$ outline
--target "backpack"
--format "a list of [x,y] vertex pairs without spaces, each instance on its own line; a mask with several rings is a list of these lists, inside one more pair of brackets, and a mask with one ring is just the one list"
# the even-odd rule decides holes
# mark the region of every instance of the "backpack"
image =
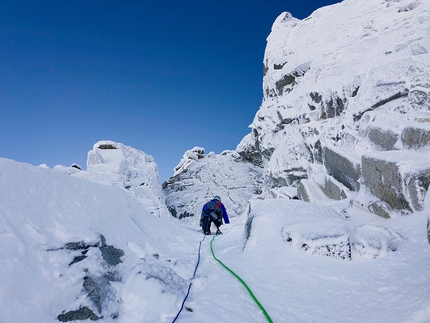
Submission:
[[219,201],[215,200],[212,200],[210,201],[204,205],[203,209],[203,213],[206,215],[211,215],[209,214],[214,213],[218,216],[222,216],[223,212],[222,211],[221,203]]

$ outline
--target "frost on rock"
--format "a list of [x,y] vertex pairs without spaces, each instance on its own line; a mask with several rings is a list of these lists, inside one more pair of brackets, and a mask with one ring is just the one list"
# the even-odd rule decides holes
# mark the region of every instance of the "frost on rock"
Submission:
[[369,224],[365,224],[355,228],[354,231],[353,248],[360,256],[376,258],[386,256],[390,252],[396,251],[404,240],[402,236],[393,229],[376,225]]
[[172,216],[191,222],[198,223],[200,218],[202,208],[204,204],[216,195],[220,196],[225,206],[230,217],[234,217],[239,216],[248,211],[248,204],[252,196],[260,194],[262,185],[261,178],[261,168],[243,160],[239,154],[234,151],[225,151],[220,154],[209,153],[208,155],[200,154],[204,152],[204,148],[199,148],[197,152],[194,150],[188,151],[187,156],[192,156],[193,158],[182,159],[190,161],[181,164],[180,171],[163,184],[163,188],[166,198],[166,203]]
[[314,255],[318,255],[330,257],[337,259],[351,260],[351,245],[349,239],[349,235],[344,225],[340,223],[329,221],[316,221],[308,222],[306,221],[284,226],[281,231],[284,241],[291,243],[295,247],[305,251]]
[[204,148],[198,147],[194,147],[194,148],[185,152],[182,159],[178,165],[174,168],[174,173],[173,177],[181,173],[186,171],[190,164],[191,164],[195,161],[197,161],[205,157],[205,152]]
[[[430,113],[430,34],[428,28],[430,2],[400,0],[381,2],[368,2],[365,6],[355,1],[344,1],[340,4],[318,9],[306,19],[298,20],[285,11],[275,21],[268,37],[264,56],[263,101],[250,126],[251,131],[235,149],[243,158],[264,168],[264,191],[283,186],[300,188],[299,196],[308,196],[308,200],[321,195],[331,198],[348,198],[348,191],[355,192],[367,189],[360,180],[362,176],[362,156],[373,152],[400,151],[406,159],[412,151],[420,153],[422,159],[429,159],[430,133],[429,127]],[[427,188],[427,180],[421,169],[410,168],[408,177],[415,178],[414,183],[408,182],[398,190],[398,197],[404,196],[407,203],[400,201],[394,202],[391,195],[376,195],[382,202],[392,206],[388,213],[403,210],[415,212],[421,209],[423,193]],[[333,191],[333,180],[322,183],[319,179],[322,175],[311,170],[317,167],[325,174],[337,180],[335,191],[345,191],[341,195]],[[389,184],[379,179],[379,183],[372,183],[371,190],[376,186],[386,186],[385,191],[389,190]]]

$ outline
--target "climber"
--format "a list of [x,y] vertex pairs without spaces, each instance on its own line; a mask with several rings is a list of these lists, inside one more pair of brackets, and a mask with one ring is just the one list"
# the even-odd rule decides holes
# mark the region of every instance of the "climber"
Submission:
[[210,226],[211,228],[211,222],[215,224],[217,228],[216,235],[222,234],[219,228],[223,223],[223,219],[226,224],[230,223],[228,215],[226,210],[224,206],[221,202],[221,198],[218,196],[214,196],[213,199],[206,203],[203,207],[200,220],[200,225],[202,228],[203,233],[207,235],[211,235]]

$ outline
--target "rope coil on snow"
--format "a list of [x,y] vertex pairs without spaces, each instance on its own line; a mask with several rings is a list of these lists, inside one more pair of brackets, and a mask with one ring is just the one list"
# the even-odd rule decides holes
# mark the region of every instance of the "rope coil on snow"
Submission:
[[[172,323],[176,322],[177,319],[182,311],[184,307],[184,305],[189,295],[192,284],[192,282],[190,282],[186,295],[182,303],[181,307],[179,311],[172,322]],[[192,278],[194,278],[198,267],[200,262],[200,257],[201,245],[204,240],[205,240],[206,236],[205,234],[203,238],[200,242],[198,252],[198,258],[194,271]]]
[[243,280],[234,272],[217,258],[216,257],[213,250],[212,245],[212,243],[216,236],[214,236],[210,243],[210,248],[213,256],[216,261],[218,262],[228,271],[236,278],[239,280],[249,293],[251,297],[262,311],[268,322],[273,323],[273,322],[268,313],[257,299],[251,290]]

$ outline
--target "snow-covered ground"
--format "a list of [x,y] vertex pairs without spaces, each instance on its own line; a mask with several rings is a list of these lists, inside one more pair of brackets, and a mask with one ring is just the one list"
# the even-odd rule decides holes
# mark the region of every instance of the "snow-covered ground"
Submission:
[[[0,158],[0,244],[0,322],[58,322],[57,317],[86,306],[105,322],[171,322],[179,310],[191,281],[190,295],[177,322],[265,322],[264,315],[238,280],[213,259],[210,249],[211,236],[204,237],[195,225],[182,223],[171,217],[158,217],[151,214],[123,188],[95,183],[56,171]],[[425,212],[388,220],[347,207],[347,201],[326,203],[321,205],[280,198],[265,200],[254,200],[251,204],[251,213],[236,217],[232,223],[223,227],[224,234],[215,238],[213,248],[215,255],[246,282],[274,322],[430,322],[430,246],[427,241]],[[313,253],[320,241],[336,241],[338,232],[345,233],[351,244],[351,260]],[[117,250],[121,262],[105,259],[102,251],[103,239],[106,249]],[[96,282],[100,302],[88,295],[88,281]],[[197,260],[199,244],[202,238],[200,266],[192,279]],[[320,235],[331,228],[334,235]],[[88,257],[74,263],[82,254]],[[310,247],[303,249],[303,240]]]

